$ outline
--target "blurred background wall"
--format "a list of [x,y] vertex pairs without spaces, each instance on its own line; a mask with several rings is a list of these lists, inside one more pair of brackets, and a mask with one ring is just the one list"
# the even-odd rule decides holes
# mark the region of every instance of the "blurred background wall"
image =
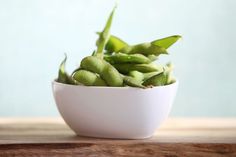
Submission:
[[[236,0],[230,0],[120,0],[114,19],[111,32],[130,43],[137,43],[156,39],[171,35],[178,34],[182,35],[183,39],[174,45],[169,51],[170,55],[160,57],[160,62],[172,61],[175,65],[175,73],[179,80],[180,84],[176,100],[172,109],[171,116],[236,116],[236,70],[233,69],[236,65],[236,38],[235,40],[236,32]],[[68,54],[67,70],[71,72],[79,64],[82,57],[90,54],[95,48],[96,32],[102,29],[109,14],[116,1],[106,0],[20,0],[0,0],[0,112],[0,116],[59,116],[53,99],[51,87],[51,81],[56,77],[59,64],[64,56],[64,51]]]

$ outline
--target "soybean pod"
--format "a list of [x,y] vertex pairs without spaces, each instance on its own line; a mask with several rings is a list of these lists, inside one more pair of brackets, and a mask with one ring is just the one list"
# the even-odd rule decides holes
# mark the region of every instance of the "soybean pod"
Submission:
[[148,72],[160,71],[162,70],[162,66],[159,66],[155,64],[150,63],[148,64],[114,64],[113,66],[120,72],[124,74],[128,74],[130,71],[134,71],[134,70],[145,73]]
[[110,64],[107,62],[106,61],[94,56],[87,56],[89,57],[85,57],[81,62],[81,68],[95,73],[99,74],[102,79],[110,86],[121,86],[123,85],[123,81],[122,77],[118,71]]
[[141,72],[134,70],[135,71],[130,71],[128,75],[136,79],[136,80],[143,81],[144,77],[144,74]]
[[159,57],[153,54],[150,55],[147,55],[147,58],[152,62],[157,60],[158,58]]
[[159,56],[161,54],[167,54],[169,53],[165,50],[167,49],[172,45],[179,39],[182,37],[178,35],[173,35],[175,36],[172,36],[156,40],[155,40],[151,42],[143,43],[135,45],[131,45],[131,46],[128,45],[121,49],[120,52],[125,53],[131,54],[136,53],[140,53],[146,55],[152,55]]
[[167,62],[166,67],[168,70],[167,79],[167,83],[165,84],[171,84],[175,82],[176,82],[175,78],[173,77],[172,72],[174,68],[174,65],[172,63],[168,63]]
[[151,44],[162,47],[166,49],[167,49],[182,37],[179,35],[173,35],[175,36],[170,36],[165,38],[159,39],[151,42]]
[[76,85],[77,83],[72,77],[71,78],[69,74],[68,76],[68,74],[65,70],[65,66],[67,58],[67,56],[65,53],[65,57],[64,59],[61,63],[59,68],[57,81],[61,83]]
[[146,86],[161,86],[169,84],[174,81],[171,77],[171,75],[170,75],[172,70],[172,66],[171,68],[172,65],[168,65],[165,67],[163,67],[163,71],[160,73],[151,77],[143,82],[143,85]]
[[103,30],[99,35],[99,37],[96,43],[97,47],[97,51],[94,54],[94,56],[98,56],[97,57],[102,59],[103,57],[103,51],[108,40],[109,40],[110,34],[110,29],[112,22],[113,17],[115,10],[116,6],[115,6],[110,14],[110,15]]
[[130,76],[136,79],[141,81],[145,81],[155,75],[157,75],[163,72],[164,71],[158,71],[152,72],[144,73],[137,71],[131,71],[129,72],[129,76]]
[[142,54],[147,56],[148,55],[155,55],[157,56],[161,54],[168,54],[165,48],[149,43],[143,43],[139,44],[130,46],[127,46],[121,49],[120,52],[130,54]]
[[129,85],[127,86],[142,88],[146,88],[146,87],[142,85],[142,81],[141,81],[129,76],[125,76],[123,77],[124,81],[124,84]]
[[149,63],[152,61],[149,58],[141,54],[130,54],[119,53],[111,55],[106,55],[104,56],[104,60],[105,60],[110,63],[112,64],[121,63],[130,63],[145,64]]
[[166,74],[165,70],[159,74],[155,75],[143,82],[143,85],[147,87],[156,86],[162,86],[166,84],[167,80],[167,72]]
[[[129,45],[127,44],[129,43],[127,43],[118,37],[113,35],[110,35],[110,36],[105,46],[105,51],[106,49],[107,53],[118,52],[123,48]],[[97,32],[97,33],[99,36],[101,32]]]
[[85,70],[79,70],[75,72],[74,72],[72,76],[77,82],[87,86],[106,86],[106,84],[104,80],[100,78],[100,76],[99,75],[89,71]]

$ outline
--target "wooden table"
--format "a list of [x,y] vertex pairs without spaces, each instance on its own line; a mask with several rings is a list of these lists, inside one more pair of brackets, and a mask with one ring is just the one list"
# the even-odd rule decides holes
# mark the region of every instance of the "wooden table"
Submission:
[[146,157],[150,156],[167,157],[182,157],[186,156],[195,157],[202,157],[206,156],[219,157],[223,156],[232,157],[236,157],[236,118],[218,119],[211,119],[207,118],[203,119],[196,118],[186,119],[176,118],[168,119],[155,134],[152,138],[141,140],[122,140],[100,139],[76,136],[65,124],[62,119],[44,118],[26,118],[24,119],[0,118],[0,157],[16,156],[20,157],[35,156],[33,157],[46,156],[59,157],[82,156],[121,156]]

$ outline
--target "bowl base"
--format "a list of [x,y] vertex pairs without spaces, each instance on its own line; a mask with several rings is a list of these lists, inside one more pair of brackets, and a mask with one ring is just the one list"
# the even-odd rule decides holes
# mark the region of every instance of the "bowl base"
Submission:
[[94,135],[86,134],[76,133],[77,136],[84,137],[93,138],[108,139],[123,140],[139,140],[151,138],[153,135],[144,136],[136,137],[127,137],[123,136],[125,137],[119,136],[108,136]]

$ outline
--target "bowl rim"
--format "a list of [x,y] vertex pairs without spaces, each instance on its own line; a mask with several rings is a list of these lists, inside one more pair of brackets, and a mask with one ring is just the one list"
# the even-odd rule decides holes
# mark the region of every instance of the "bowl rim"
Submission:
[[[56,79],[51,82],[53,86],[54,84],[57,85],[70,87],[77,88],[83,88],[98,89],[137,89],[144,90],[143,88],[133,87],[127,86],[123,87],[119,87],[103,86],[90,86],[78,85],[74,85],[62,83],[56,81]],[[174,83],[162,86],[155,86],[151,88],[146,88],[146,90],[149,89],[166,88],[171,86],[178,85],[179,83],[178,79],[176,79],[176,81]]]

